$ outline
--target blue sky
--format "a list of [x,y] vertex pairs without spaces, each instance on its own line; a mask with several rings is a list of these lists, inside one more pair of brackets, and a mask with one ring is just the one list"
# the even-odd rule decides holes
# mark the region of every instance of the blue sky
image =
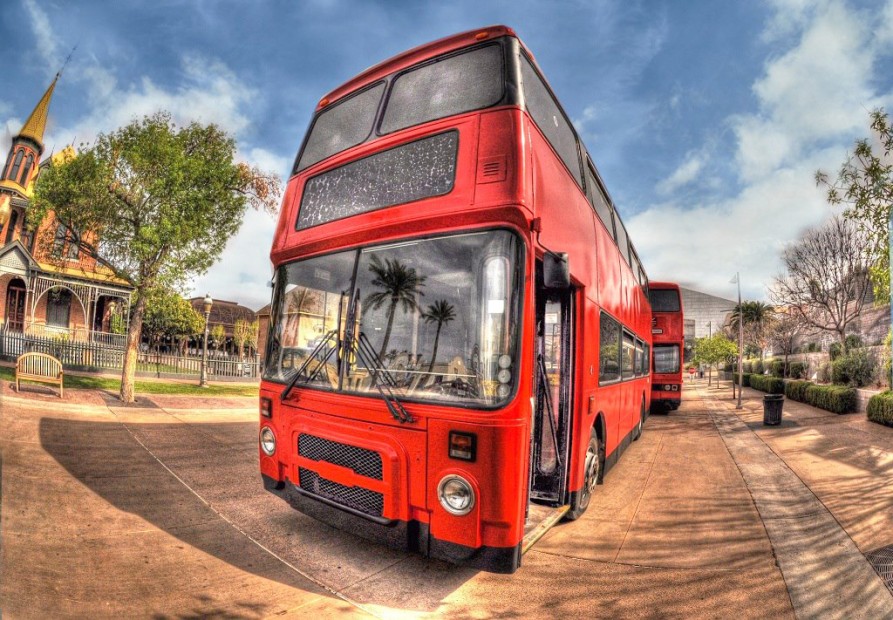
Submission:
[[[461,31],[498,23],[512,26],[531,49],[587,145],[621,213],[651,278],[673,280],[709,293],[731,298],[737,293],[729,278],[741,271],[744,298],[765,299],[773,276],[780,272],[779,251],[807,227],[818,224],[833,212],[812,180],[816,168],[836,170],[856,138],[868,136],[868,112],[879,105],[893,110],[893,0],[709,0],[475,1],[430,2],[321,0],[100,2],[92,0],[7,0],[0,9],[4,88],[0,92],[0,147],[3,152],[72,48],[78,46],[55,92],[45,141],[48,150],[86,141],[157,109],[168,109],[178,121],[217,122],[237,138],[242,158],[286,176],[319,97],[363,69],[410,47]],[[219,263],[193,283],[195,292],[259,307],[268,302],[269,250],[274,221],[265,214],[249,213],[239,234],[231,241]]]

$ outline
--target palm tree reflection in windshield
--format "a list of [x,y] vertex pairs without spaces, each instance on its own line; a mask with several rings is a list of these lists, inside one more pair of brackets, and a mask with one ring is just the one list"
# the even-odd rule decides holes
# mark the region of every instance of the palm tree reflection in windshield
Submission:
[[378,256],[373,255],[369,268],[376,278],[370,283],[382,290],[372,293],[366,299],[369,308],[376,310],[387,302],[387,324],[383,340],[378,353],[379,359],[383,359],[390,339],[396,307],[400,304],[404,313],[412,312],[419,308],[417,297],[425,294],[421,291],[426,277],[417,274],[415,268],[408,267],[396,259],[385,259],[384,264]]

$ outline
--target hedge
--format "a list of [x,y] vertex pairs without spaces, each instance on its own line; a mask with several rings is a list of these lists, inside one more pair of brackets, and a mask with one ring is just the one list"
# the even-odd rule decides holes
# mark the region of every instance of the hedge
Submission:
[[799,379],[805,376],[807,369],[807,365],[803,362],[789,362],[788,369],[789,377],[795,379]]
[[811,385],[805,389],[805,402],[810,405],[824,409],[839,414],[855,411],[857,404],[857,392],[855,388],[840,386],[827,386]]
[[799,381],[795,380],[786,382],[785,389],[785,393],[786,397],[792,400],[800,402],[806,402],[806,389],[815,384],[808,381]]
[[[744,372],[741,376],[742,376],[742,382],[744,387],[750,387],[751,373]],[[739,376],[737,372],[733,376],[733,382],[737,385]]]
[[893,426],[893,392],[887,390],[870,398],[867,408],[867,418],[871,421],[888,426]]
[[783,379],[765,375],[752,375],[750,378],[750,387],[765,392],[772,394],[785,394],[785,387]]

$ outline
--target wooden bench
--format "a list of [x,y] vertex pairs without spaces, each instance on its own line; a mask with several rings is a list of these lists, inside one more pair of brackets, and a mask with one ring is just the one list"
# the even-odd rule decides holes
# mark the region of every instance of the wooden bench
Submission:
[[20,380],[55,384],[59,385],[61,399],[63,395],[63,372],[62,363],[51,355],[35,352],[29,352],[20,356],[16,362],[16,391],[20,392]]

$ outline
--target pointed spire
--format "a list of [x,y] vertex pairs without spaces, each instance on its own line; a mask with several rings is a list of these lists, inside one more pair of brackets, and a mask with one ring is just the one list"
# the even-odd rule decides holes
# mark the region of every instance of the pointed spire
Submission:
[[25,137],[35,141],[38,145],[43,146],[43,136],[46,126],[50,101],[56,84],[62,72],[56,74],[54,79],[29,117],[17,137]]

